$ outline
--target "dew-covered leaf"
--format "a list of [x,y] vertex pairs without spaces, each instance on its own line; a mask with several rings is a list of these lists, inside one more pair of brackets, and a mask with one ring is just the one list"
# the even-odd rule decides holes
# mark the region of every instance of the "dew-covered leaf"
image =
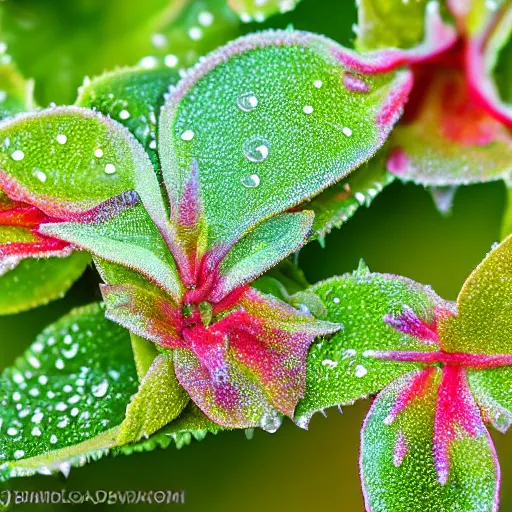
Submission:
[[164,95],[169,93],[169,89],[179,81],[179,73],[173,69],[161,69],[128,68],[106,73],[91,80],[86,81],[80,89],[75,105],[93,109],[111,117],[128,128],[131,132],[142,145],[149,156],[155,169],[159,170],[159,164],[156,146],[158,120],[161,108],[165,101]]
[[0,315],[12,314],[27,310],[45,304],[62,296],[82,274],[91,258],[84,252],[75,252],[66,258],[27,259],[18,263],[15,268],[0,276]]
[[[430,384],[411,397],[409,403],[395,416],[396,405],[420,373],[413,372],[399,378],[381,392],[373,404],[363,426],[360,459],[362,485],[367,511],[420,512],[426,510],[465,511],[470,512],[497,511],[499,495],[499,467],[492,441],[481,420],[479,411],[468,389],[440,387],[440,370],[431,368]],[[446,439],[448,443],[449,472],[445,481],[444,467],[436,466],[436,454]],[[436,430],[444,419],[444,431]],[[440,411],[449,416],[441,420]],[[453,402],[449,405],[444,402],[449,399]]]
[[114,449],[114,453],[130,454],[136,452],[141,452],[150,451],[156,448],[167,448],[172,444],[179,449],[190,444],[194,440],[202,441],[208,433],[215,434],[221,431],[229,430],[210,421],[192,401],[190,401],[178,418],[156,433],[148,438],[132,444],[127,445]]
[[512,373],[512,368],[508,366],[506,367],[482,370],[468,370],[468,378],[469,384],[477,403],[481,409],[485,419],[493,425],[500,432],[505,433],[512,423],[512,395],[511,391]]
[[247,284],[303,245],[311,229],[314,215],[309,211],[298,213],[287,213],[273,217],[257,226],[242,238],[230,251],[222,261],[219,270],[219,278],[212,294],[212,300],[218,301],[239,286]]
[[0,397],[2,408],[0,463],[0,477],[22,476],[39,472],[46,474],[60,468],[69,471],[70,464],[81,464],[91,457],[100,456],[113,441],[113,429],[124,420],[126,406],[137,389],[138,380],[132,354],[128,331],[105,319],[103,309],[97,304],[75,310],[43,331],[23,356],[16,361],[12,367],[5,370],[0,378]]
[[72,243],[77,246],[90,252],[100,258],[123,265],[140,272],[151,281],[159,286],[177,300],[181,295],[181,284],[174,260],[163,238],[141,203],[123,210],[119,214],[92,222],[86,223],[77,222],[48,224],[41,227],[41,232]]
[[372,156],[383,143],[400,114],[409,91],[410,74],[403,71],[364,76],[346,72],[338,61],[346,50],[331,40],[307,32],[277,31],[250,35],[232,42],[211,54],[177,85],[162,113],[159,132],[159,150],[163,174],[172,205],[178,205],[195,159],[198,163],[200,183],[210,246],[218,242],[233,242],[252,226],[313,196],[342,178]]
[[411,329],[408,334],[406,329],[399,330],[391,326],[404,318],[415,318],[427,331],[436,321],[438,308],[448,308],[447,304],[428,288],[407,279],[392,275],[371,273],[362,266],[358,271],[313,285],[309,290],[315,293],[322,301],[327,311],[326,320],[343,324],[343,329],[327,339],[319,339],[311,346],[307,363],[307,377],[305,394],[295,413],[296,423],[306,428],[312,415],[319,410],[336,405],[351,404],[357,400],[378,392],[395,378],[417,367],[416,363],[407,363],[370,358],[368,351],[397,350],[428,351],[436,347],[419,339]]
[[264,1],[246,0],[227,0],[228,4],[238,15],[243,23],[248,23],[253,21],[258,22],[263,22],[269,17],[275,14],[288,12],[294,9],[300,0],[268,0]]
[[394,129],[389,141],[389,156],[387,164],[388,170],[404,181],[412,181],[423,185],[446,186],[488,181],[506,178],[512,169],[512,136],[507,128],[499,121],[490,116],[469,93],[465,75],[461,70],[445,67],[439,64],[424,64],[422,68],[415,71],[416,88],[411,95],[411,113],[407,110],[402,122]]
[[358,5],[358,19],[357,36],[355,44],[358,51],[363,52],[387,48],[410,48],[420,43],[424,36],[424,23],[426,6],[430,0],[417,0],[412,2],[397,0],[359,0]]
[[2,52],[0,47],[0,120],[18,113],[34,109],[35,106],[32,95],[33,91],[33,81],[24,79],[11,61],[10,56]]
[[162,16],[151,38],[152,45],[151,54],[141,60],[141,64],[147,66],[166,66],[170,68],[186,69],[196,63],[198,59],[216,48],[241,35],[241,24],[238,15],[232,11],[225,0],[195,0],[186,2],[174,20],[170,20]]
[[155,184],[148,183],[153,172],[150,161],[142,147],[123,126],[95,112],[77,107],[60,107],[18,116],[0,123],[0,140],[4,140],[0,147],[0,187],[13,199],[35,205],[47,214],[66,219],[72,214],[92,209],[105,201],[126,191],[136,188],[142,192]]
[[385,151],[381,150],[377,155],[338,183],[330,187],[302,206],[306,209],[313,211],[315,215],[312,231],[312,236],[319,238],[320,240],[334,228],[338,228],[353,216],[361,206],[369,206],[377,195],[394,180],[394,176],[388,172],[385,166]]
[[189,396],[177,381],[172,357],[172,353],[157,355],[140,384],[139,390],[129,404],[126,410],[126,416],[116,433],[116,446],[134,442],[144,437],[146,438],[176,418],[184,408],[189,400]]
[[459,294],[457,301],[457,315],[441,319],[438,326],[440,342],[443,349],[449,352],[459,352],[481,354],[510,354],[512,350],[512,236],[494,248],[469,276]]

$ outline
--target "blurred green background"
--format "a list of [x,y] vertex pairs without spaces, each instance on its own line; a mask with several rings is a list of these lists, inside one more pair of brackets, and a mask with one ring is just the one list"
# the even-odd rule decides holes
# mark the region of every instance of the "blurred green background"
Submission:
[[[125,457],[107,458],[83,468],[72,470],[69,479],[41,476],[13,481],[10,488],[31,490],[54,489],[185,489],[186,505],[95,506],[93,510],[151,510],[180,509],[192,512],[215,511],[235,512],[288,511],[363,511],[357,464],[360,426],[370,403],[362,402],[355,406],[345,408],[342,416],[337,410],[329,410],[327,420],[319,415],[314,417],[307,433],[287,422],[275,435],[256,430],[253,440],[247,440],[242,432],[218,434],[179,450],[173,448]],[[500,223],[505,201],[505,190],[501,183],[467,187],[457,192],[452,214],[444,218],[437,212],[428,193],[419,187],[395,183],[383,192],[369,209],[362,208],[349,223],[327,236],[325,250],[315,242],[302,250],[298,261],[311,282],[353,270],[362,257],[373,271],[397,273],[432,286],[443,298],[454,299],[467,276],[499,237]],[[36,94],[40,104],[72,102],[84,74],[95,75],[118,64],[134,64],[152,49],[146,30],[158,14],[171,5],[169,0],[89,0],[8,0],[0,3],[1,37],[9,44],[9,50],[25,75],[36,79]],[[43,327],[73,307],[97,299],[97,292],[90,282],[96,276],[89,270],[66,298],[25,314],[0,318],[0,370],[11,364]],[[304,0],[294,13],[270,19],[264,26],[286,26],[291,22],[296,27],[324,33],[348,46],[353,38],[352,25],[357,20],[352,0]],[[502,468],[502,512],[512,511],[512,437],[493,432]],[[65,510],[64,506],[18,506],[16,510]],[[249,25],[244,31],[257,29],[261,25]]]

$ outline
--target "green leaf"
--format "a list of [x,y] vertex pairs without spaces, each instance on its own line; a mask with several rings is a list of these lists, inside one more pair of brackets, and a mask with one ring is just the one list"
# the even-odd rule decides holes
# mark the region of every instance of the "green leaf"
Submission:
[[468,379],[470,387],[480,408],[485,418],[500,432],[505,433],[512,423],[512,399],[510,387],[512,380],[512,367],[502,367],[500,368],[472,371],[468,369]]
[[113,440],[112,429],[124,420],[126,406],[137,389],[138,380],[127,331],[105,319],[103,309],[97,303],[74,311],[43,331],[24,355],[15,362],[14,366],[5,370],[0,379],[0,399],[2,414],[0,460],[0,477],[24,476],[39,472],[46,474],[61,467],[64,472],[69,471],[69,464],[82,464],[88,459],[102,455]]
[[125,419],[117,430],[115,445],[118,446],[137,441],[143,437],[147,437],[166,425],[177,417],[189,401],[189,396],[177,381],[172,358],[172,354],[160,354],[154,360],[140,384],[139,391],[133,398],[127,408]]
[[219,270],[220,276],[212,298],[218,297],[222,298],[237,287],[248,283],[293,252],[298,250],[304,243],[310,231],[313,220],[313,214],[308,211],[297,213],[287,213],[273,217],[257,226],[247,234],[236,244],[222,261]]
[[299,2],[301,0],[268,0],[264,2],[256,2],[253,0],[227,0],[229,5],[239,16],[242,22],[247,23],[254,21],[261,23],[274,14],[285,13],[293,10]]
[[438,330],[442,349],[448,352],[458,352],[482,354],[510,354],[512,350],[512,236],[494,248],[476,268],[468,278],[460,291],[457,301],[457,315],[444,318],[439,323]]
[[190,401],[181,415],[165,427],[147,439],[131,444],[114,449],[114,452],[126,454],[130,454],[136,452],[150,451],[156,448],[167,448],[172,442],[179,449],[190,444],[193,439],[200,441],[204,439],[208,433],[215,434],[221,431],[230,430],[214,423],[210,421],[192,401]]
[[[0,148],[0,166],[2,170],[0,185],[11,198],[35,205],[49,215],[67,218],[72,214],[90,209],[109,199],[126,191],[136,188],[142,193],[151,187],[158,190],[155,176],[151,182],[152,167],[147,155],[127,129],[98,113],[78,107],[61,107],[18,116],[0,123],[0,140],[4,141]],[[138,184],[136,172],[145,174]]]
[[370,206],[374,198],[388,185],[396,178],[386,170],[385,163],[385,151],[381,150],[377,155],[338,183],[330,187],[309,202],[304,204],[304,208],[313,211],[315,215],[312,232],[312,236],[321,240],[334,228],[338,228],[351,218],[362,205]]
[[421,42],[424,36],[424,28],[425,10],[429,0],[416,0],[412,2],[405,2],[401,0],[359,0],[358,5],[358,17],[357,38],[354,46],[361,52],[389,48],[412,48]]
[[133,353],[139,379],[140,382],[147,373],[153,362],[155,360],[159,353],[154,344],[134,334],[130,333]]
[[143,146],[156,170],[160,169],[156,146],[157,129],[160,110],[165,101],[164,96],[169,93],[169,89],[176,84],[180,77],[178,71],[171,69],[158,69],[128,68],[105,73],[91,80],[87,80],[79,90],[79,95],[76,101],[77,106],[95,109],[100,112],[111,117],[127,127],[130,131]]
[[417,397],[389,424],[388,418],[402,392],[418,372],[414,372],[399,378],[379,394],[366,418],[361,437],[361,451],[360,462],[363,491],[367,511],[420,512],[425,510],[448,511],[497,511],[499,470],[492,442],[481,421],[479,434],[473,437],[460,430],[450,447],[450,469],[448,481],[443,485],[439,483],[434,461],[434,425],[440,377],[440,371],[436,369],[433,384],[421,396]]
[[241,237],[244,232],[264,219],[304,201],[342,178],[372,156],[383,143],[400,114],[410,86],[410,74],[403,71],[356,77],[352,73],[346,82],[364,84],[363,91],[353,90],[343,84],[347,74],[337,58],[347,50],[330,40],[307,32],[275,31],[247,36],[233,42],[211,54],[180,82],[162,112],[159,134],[159,150],[164,178],[172,205],[179,205],[194,160],[198,161],[200,185],[210,246],[220,241],[229,242]]
[[10,55],[0,52],[0,120],[18,113],[34,109],[35,105],[32,97],[34,84],[32,80],[25,80],[11,61]]
[[28,259],[20,262],[17,266],[0,277],[0,315],[12,314],[27,310],[45,304],[62,296],[83,273],[90,260],[89,254],[83,252],[75,252],[66,258]]
[[433,348],[412,335],[399,332],[383,320],[386,315],[396,316],[411,311],[420,319],[429,324],[434,320],[436,307],[445,304],[432,290],[407,279],[392,275],[371,273],[365,267],[351,274],[333,278],[312,286],[309,291],[314,292],[322,301],[327,311],[326,320],[343,324],[343,329],[327,339],[319,339],[311,346],[307,363],[307,377],[305,394],[295,413],[296,423],[306,428],[313,413],[328,407],[353,403],[357,400],[375,394],[397,377],[417,367],[417,363],[408,363],[378,360],[364,355],[366,351],[381,350],[401,350],[428,351]]
[[72,243],[89,251],[96,256],[114,263],[125,265],[129,268],[141,272],[144,276],[167,292],[177,301],[181,298],[182,287],[174,260],[165,241],[142,205],[140,203],[132,207],[125,209],[115,216],[92,223],[81,223],[77,222],[48,224],[41,227],[41,232]]

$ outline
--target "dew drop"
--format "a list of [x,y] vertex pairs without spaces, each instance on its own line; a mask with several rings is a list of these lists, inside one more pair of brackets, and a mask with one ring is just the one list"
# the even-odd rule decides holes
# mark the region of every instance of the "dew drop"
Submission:
[[52,435],[50,438],[50,443],[52,444],[56,444],[58,441],[58,439],[56,435]]
[[368,371],[365,367],[361,365],[357,365],[355,368],[355,376],[359,378],[361,378],[365,376],[368,372]]
[[201,11],[198,16],[198,20],[199,24],[205,27],[211,26],[214,20],[214,17],[212,13],[208,11]]
[[201,28],[196,26],[189,28],[188,34],[190,38],[191,39],[195,41],[196,41],[202,38],[203,34],[203,32]]
[[243,150],[244,154],[247,159],[252,162],[261,162],[265,160],[268,156],[269,152],[269,143],[264,139],[260,137],[256,137],[244,143]]
[[108,164],[106,164],[104,171],[106,174],[110,175],[115,173],[116,171],[116,169],[114,165],[110,163]]
[[241,182],[244,187],[249,188],[254,188],[258,187],[260,183],[260,179],[258,175],[254,174],[250,174],[252,175],[246,176],[241,178]]
[[108,381],[105,378],[101,383],[97,385],[92,387],[92,392],[95,397],[100,398],[104,396],[107,392],[109,385]]
[[7,434],[10,436],[16,436],[18,432],[17,429],[10,427],[12,428],[7,429]]
[[156,48],[161,48],[166,47],[168,43],[167,39],[165,35],[160,33],[156,33],[151,36],[151,44]]
[[194,138],[195,134],[192,130],[187,130],[183,132],[181,136],[181,139],[185,141],[190,141]]
[[313,83],[314,87],[318,89],[320,89],[321,88],[323,84],[322,80],[315,80]]
[[303,112],[306,114],[312,114],[314,109],[313,108],[312,106],[308,105],[307,105],[303,107]]
[[346,136],[348,137],[352,136],[352,130],[348,127],[343,127],[342,129],[342,133]]
[[33,415],[31,419],[32,422],[37,424],[41,422],[44,416],[43,413],[39,412]]
[[0,90],[0,102],[4,102],[7,98],[7,94],[6,91],[2,90]]
[[23,151],[19,150],[15,150],[11,155],[11,158],[16,161],[22,161],[25,155]]
[[66,144],[67,140],[67,136],[63,134],[58,134],[56,137],[57,142],[62,145]]
[[165,56],[164,61],[165,65],[170,68],[173,68],[177,66],[178,62],[178,57],[172,54],[169,54]]
[[23,457],[25,454],[26,453],[22,450],[18,450],[14,452],[14,457],[15,459],[19,459]]
[[338,297],[334,297],[333,299],[333,303],[338,304],[340,303],[340,298]]
[[262,417],[260,423],[261,428],[266,431],[270,433],[276,432],[281,425],[282,419],[277,413],[273,411],[272,413],[265,413]]
[[123,120],[126,120],[130,118],[130,114],[127,109],[122,109],[119,114],[119,118]]
[[41,431],[40,428],[36,427],[34,427],[31,432],[33,436],[39,436],[41,435]]
[[34,177],[42,183],[44,183],[47,181],[47,177],[46,173],[41,170],[37,169],[35,169],[32,174]]
[[257,107],[258,103],[258,99],[253,92],[244,92],[238,97],[237,101],[237,105],[241,110],[245,112],[249,112],[253,110]]

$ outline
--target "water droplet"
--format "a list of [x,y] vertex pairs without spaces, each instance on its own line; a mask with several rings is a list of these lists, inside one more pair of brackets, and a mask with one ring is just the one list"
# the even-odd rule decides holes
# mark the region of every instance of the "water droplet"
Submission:
[[264,139],[260,137],[255,137],[244,144],[243,150],[244,154],[249,161],[254,162],[261,162],[265,160],[268,156],[269,152],[269,143]]
[[116,171],[116,169],[114,165],[110,163],[108,164],[106,164],[104,171],[107,175],[114,174]]
[[198,20],[199,24],[205,27],[211,26],[214,20],[214,17],[212,13],[208,11],[201,11],[198,16]]
[[190,141],[194,138],[195,134],[192,130],[187,130],[183,132],[181,136],[181,139],[185,141]]
[[18,450],[14,452],[14,457],[15,459],[19,459],[23,457],[25,454],[26,453],[22,450]]
[[167,46],[168,42],[166,37],[164,34],[156,33],[151,36],[151,44],[156,48],[162,48],[166,46]]
[[338,363],[337,361],[334,361],[330,359],[325,359],[322,361],[322,365],[327,367],[329,368],[333,368],[337,367]]
[[104,396],[107,392],[109,385],[108,381],[105,378],[101,383],[97,385],[92,387],[92,392],[94,396],[100,398]]
[[151,140],[149,144],[149,148],[155,150],[157,148],[157,144],[156,140],[152,139],[154,140]]
[[315,80],[313,83],[314,87],[318,89],[322,87],[323,83],[322,80]]
[[260,179],[258,175],[254,174],[250,174],[252,175],[246,176],[241,178],[241,182],[244,187],[249,188],[254,188],[258,187],[260,183]]
[[18,432],[18,430],[14,428],[10,427],[12,428],[7,429],[7,434],[10,436],[16,436]]
[[238,97],[237,101],[237,105],[241,110],[245,112],[249,112],[253,110],[257,107],[258,103],[258,99],[253,92],[244,92]]
[[19,150],[15,150],[11,155],[11,158],[16,161],[22,161],[25,155],[23,151]]
[[46,173],[38,169],[35,169],[32,174],[32,175],[42,183],[44,183],[47,181],[47,177]]
[[41,431],[38,427],[34,427],[31,432],[33,436],[39,436],[41,435]]
[[119,118],[123,120],[127,120],[130,116],[130,114],[126,109],[122,109],[119,114]]
[[33,415],[31,419],[32,422],[37,424],[41,422],[44,416],[43,413],[39,412]]
[[48,378],[44,375],[42,375],[38,377],[38,382],[42,385],[44,385],[48,383]]
[[345,136],[349,137],[351,136],[353,132],[352,131],[349,127],[344,127],[342,128],[342,132]]
[[56,435],[52,435],[50,438],[50,443],[52,444],[56,444],[58,441],[58,439]]
[[174,55],[170,54],[168,55],[166,55],[164,59],[164,62],[167,67],[172,68],[176,67],[178,63],[178,57]]
[[265,413],[262,417],[260,423],[261,428],[266,431],[270,433],[276,432],[281,425],[282,419],[279,414],[274,411],[270,413]]
[[201,39],[203,35],[203,32],[201,28],[196,26],[194,26],[189,29],[188,34],[190,38],[191,39],[195,41]]
[[62,145],[66,144],[67,140],[67,136],[63,134],[58,134],[56,137],[57,142]]
[[361,378],[365,376],[368,372],[368,371],[365,367],[361,365],[357,365],[355,368],[355,376],[359,378]]
[[305,114],[309,114],[313,113],[313,107],[309,105],[303,107],[303,111]]
[[7,98],[7,94],[6,91],[2,90],[0,90],[0,102],[4,102]]
[[340,298],[338,297],[334,297],[333,299],[333,303],[338,304],[340,303]]
[[365,203],[366,199],[364,194],[360,192],[356,192],[354,195],[355,199],[357,200],[360,205],[362,205]]
[[55,407],[56,410],[62,412],[66,410],[67,409],[67,405],[63,402],[59,402]]
[[249,23],[252,21],[252,17],[246,12],[243,12],[239,14],[240,20],[244,23]]
[[154,68],[158,66],[158,60],[156,57],[152,56],[145,56],[139,61],[139,65],[144,68],[146,69],[150,69]]

